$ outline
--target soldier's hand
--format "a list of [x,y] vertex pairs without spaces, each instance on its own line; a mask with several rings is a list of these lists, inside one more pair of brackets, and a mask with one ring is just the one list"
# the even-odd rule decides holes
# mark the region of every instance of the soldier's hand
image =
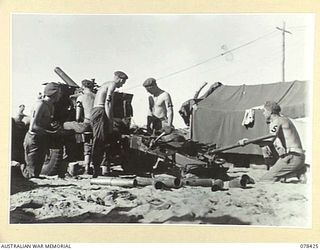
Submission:
[[165,134],[169,134],[172,133],[173,129],[173,127],[169,126],[165,126],[164,128],[163,126],[162,132],[165,132]]

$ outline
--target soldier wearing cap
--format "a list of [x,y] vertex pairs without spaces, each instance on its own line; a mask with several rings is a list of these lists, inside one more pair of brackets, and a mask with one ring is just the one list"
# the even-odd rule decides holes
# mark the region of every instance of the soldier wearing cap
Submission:
[[84,124],[89,124],[91,119],[91,112],[92,110],[95,97],[94,88],[94,82],[89,80],[83,80],[82,82],[83,94],[78,97],[76,101],[76,121],[86,123]]
[[[263,113],[269,126],[269,131],[271,135],[275,135],[271,139],[255,143],[262,147],[268,146],[270,148],[274,148],[277,155],[273,155],[275,162],[269,171],[265,175],[261,177],[260,181],[269,181],[274,182],[291,177],[295,176],[299,178],[303,176],[306,171],[304,150],[303,150],[301,141],[297,130],[290,119],[280,114],[281,108],[275,101],[267,101],[263,107]],[[239,141],[239,145],[244,145],[246,138]]]
[[154,78],[149,78],[144,81],[143,85],[147,92],[151,94],[148,98],[149,106],[148,106],[147,129],[152,131],[153,130],[160,130],[166,127],[173,127],[172,122],[173,124],[173,106],[170,94],[163,90],[159,88]]
[[45,156],[49,147],[50,136],[57,133],[59,129],[53,130],[55,129],[51,126],[54,113],[54,104],[59,101],[62,94],[60,84],[52,82],[45,84],[44,96],[41,100],[37,100],[37,101],[32,110],[31,115],[31,119],[29,129],[25,137],[24,142],[25,156],[26,166],[23,166],[22,173],[25,178],[39,177],[43,164],[45,160]]
[[[83,93],[78,94],[78,96],[76,100],[76,121],[78,125],[81,124],[78,127],[75,122],[65,122],[64,124],[64,128],[67,129],[73,129],[78,133],[83,133],[89,125],[90,128],[91,112],[92,110],[95,97],[94,88],[94,82],[93,82],[89,80],[84,80],[83,79],[82,84]],[[75,127],[72,127],[74,123]]]
[[[85,132],[91,132],[91,127],[90,123],[91,119],[91,114],[95,97],[94,89],[95,85],[93,81],[87,80],[86,79],[81,82],[82,83],[83,93],[78,96],[76,102],[76,121],[66,122],[63,125],[64,129],[70,129],[74,130],[77,134],[82,134]],[[86,174],[91,172],[90,165],[91,148],[90,144],[85,142],[84,145],[84,158]],[[77,142],[84,142],[80,135],[76,135]]]
[[120,71],[116,71],[114,74],[114,80],[104,83],[99,89],[96,95],[91,116],[91,123],[93,134],[92,163],[93,161],[94,171],[93,176],[94,178],[100,175],[101,170],[100,166],[102,162],[104,154],[106,150],[106,144],[109,138],[113,131],[113,114],[112,110],[113,100],[113,94],[116,88],[119,88],[123,86],[128,78],[128,77],[124,72]]

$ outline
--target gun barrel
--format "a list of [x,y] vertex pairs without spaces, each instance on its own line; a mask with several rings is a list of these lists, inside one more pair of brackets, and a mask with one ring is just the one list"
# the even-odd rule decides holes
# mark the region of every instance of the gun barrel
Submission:
[[[216,149],[209,152],[211,155],[214,154],[221,153],[221,152],[229,150],[235,148],[242,147],[239,143],[235,143],[237,144],[227,146],[222,148]],[[276,136],[272,134],[270,135],[271,134],[259,137],[246,141],[244,145],[248,145],[249,144],[254,143],[268,139],[273,137]]]
[[58,74],[59,77],[68,85],[72,87],[80,88],[79,87],[79,85],[74,82],[61,68],[57,67],[54,70],[56,74]]

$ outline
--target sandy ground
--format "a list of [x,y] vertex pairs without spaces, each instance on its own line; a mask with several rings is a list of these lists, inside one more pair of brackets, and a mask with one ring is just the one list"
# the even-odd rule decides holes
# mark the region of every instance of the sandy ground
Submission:
[[[210,187],[195,187],[185,186],[175,189],[158,190],[151,186],[128,188],[114,186],[90,185],[90,176],[68,177],[60,180],[57,176],[26,180],[15,175],[11,179],[10,223],[160,223],[183,224],[217,224],[240,225],[280,226],[289,227],[311,227],[311,189],[310,181],[305,184],[298,183],[295,179],[289,180],[289,183],[256,183],[245,188],[229,188],[225,182],[225,189],[213,192]],[[246,173],[256,180],[267,171],[260,168],[231,168],[227,174],[235,177]],[[311,175],[309,169],[307,175]]]

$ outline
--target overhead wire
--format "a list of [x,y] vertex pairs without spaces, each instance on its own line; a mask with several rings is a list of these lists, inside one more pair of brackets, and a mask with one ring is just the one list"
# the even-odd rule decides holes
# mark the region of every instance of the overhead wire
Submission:
[[[208,69],[206,69],[200,72],[201,73],[205,73],[210,71],[215,72],[219,70],[220,70],[220,68],[226,67],[226,63],[228,62],[224,62],[224,64],[222,64],[220,63],[217,67]],[[280,46],[279,48],[277,47],[276,49],[272,49],[272,54],[278,53],[279,55],[281,51],[281,50]],[[268,41],[270,40],[265,40],[263,41],[262,42],[262,46],[268,46],[270,42]],[[232,76],[236,73],[243,72],[245,71],[242,69],[238,69],[240,70],[236,70],[235,73],[231,73],[229,71],[229,75],[232,75]],[[274,38],[280,35],[278,34],[280,33],[273,33],[275,34],[271,35],[271,39],[273,36]],[[237,53],[233,53],[235,54],[235,57],[239,51],[235,52]],[[261,46],[261,42],[260,41],[259,46]],[[268,43],[265,45],[263,45],[263,43]],[[249,58],[256,58],[254,57],[250,57],[249,55]],[[216,79],[213,80],[216,81]]]
[[[234,72],[230,72],[229,70],[228,74],[230,77],[234,77],[234,75],[241,74],[243,72],[247,72],[247,70],[242,68],[242,69],[235,70]],[[272,58],[275,58],[280,56],[281,52],[282,51],[273,51],[272,56],[273,54]],[[215,72],[221,68],[215,68],[213,69],[208,69],[204,71],[203,71],[199,73],[205,73],[211,71]],[[259,62],[261,62],[260,59],[257,59],[257,64],[254,65],[258,65]],[[225,67],[225,65],[222,65],[222,67]],[[215,81],[216,81],[216,79],[212,79]],[[252,64],[254,64],[253,62]]]
[[290,29],[303,28],[305,29],[307,26],[306,25],[303,25],[299,26],[288,26],[285,28]]
[[[218,54],[212,57],[206,59],[202,61],[189,66],[184,68],[168,74],[161,77],[159,77],[156,79],[157,81],[165,79],[184,72],[191,69],[199,66],[213,60],[240,49],[256,42],[274,33],[279,32],[276,30],[272,30],[274,31],[269,32],[250,41],[240,45],[236,47],[226,51]],[[125,90],[131,90],[141,86],[139,85],[136,85],[129,88],[125,88]]]
[[[265,58],[265,60],[263,60],[263,67],[261,67],[258,66],[261,62],[260,58],[258,58],[252,62],[253,65],[257,65],[257,67],[259,67],[259,70],[262,71],[266,70],[270,65],[271,62],[274,62],[275,59],[281,57],[281,48],[274,50],[270,53],[269,54],[268,58]],[[242,68],[237,68],[239,69],[226,76],[225,80],[229,79],[230,78],[234,78],[234,75],[240,75],[245,73],[247,77],[247,74],[248,76],[247,70]]]
[[271,34],[276,32],[277,31],[273,31],[266,34],[255,39],[245,43],[241,45],[227,51],[219,54],[217,55],[200,62],[192,65],[188,67],[182,69],[171,73],[161,77],[156,80],[161,80],[172,76],[177,74],[181,73],[190,69],[206,63],[212,60],[225,55],[228,53],[232,52],[241,48],[249,45]]
[[[272,56],[266,61],[268,65],[272,60],[273,60],[277,58],[278,57],[280,58],[282,50],[282,48],[278,47],[275,49],[270,50]],[[224,67],[226,66],[222,64],[217,65],[219,66],[213,68],[207,69],[204,70],[199,72],[200,74],[203,73],[211,71],[215,72],[219,70]],[[280,33],[276,33],[271,36],[276,37],[280,35]],[[244,72],[244,70],[242,69],[235,71],[238,73]],[[287,47],[287,52],[291,51],[292,49],[292,47],[288,48]],[[291,27],[294,28],[301,28],[305,26],[297,26],[295,27]],[[265,40],[261,42],[264,43],[270,43],[266,40]],[[225,54],[230,53],[231,53],[229,49]],[[231,49],[234,50],[236,50],[236,48]],[[229,75],[233,75],[235,74],[231,74]],[[261,45],[261,43],[258,44]],[[272,31],[271,33],[273,33]]]
[[[268,55],[268,59],[267,57],[266,60],[263,61],[263,67],[260,68],[260,70],[265,70],[270,66],[271,62],[273,62],[278,58],[282,58],[282,54],[283,52],[282,48],[278,47],[276,49],[272,49]],[[297,41],[296,41],[286,48],[286,54],[290,54],[291,52],[296,50],[299,48],[304,47],[304,42],[300,40],[299,40]],[[230,74],[231,75],[229,78],[236,74],[241,74],[245,72],[245,71],[246,70],[242,69]],[[228,76],[225,78],[228,79]],[[280,63],[279,64],[280,66]]]
[[[203,73],[211,71],[215,72],[221,68],[225,67],[226,62],[227,63],[226,61],[225,64],[221,64],[221,63],[216,67],[212,69],[213,68],[202,70],[204,71],[200,71],[200,73]],[[273,54],[275,51],[279,51],[280,53],[281,49],[282,48],[278,48],[274,50],[272,50]],[[279,36],[278,34],[274,34],[274,36]],[[269,42],[266,41],[262,41],[267,43]],[[235,55],[237,55],[236,52]]]

